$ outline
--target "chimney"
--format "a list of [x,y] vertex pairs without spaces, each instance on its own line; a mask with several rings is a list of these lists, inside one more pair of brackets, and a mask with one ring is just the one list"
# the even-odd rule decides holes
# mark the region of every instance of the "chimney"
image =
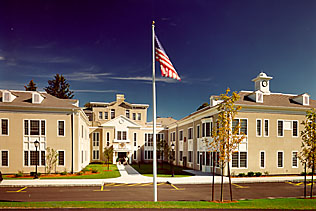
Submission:
[[122,103],[120,102],[124,102],[125,98],[124,99],[124,94],[116,94],[116,101]]

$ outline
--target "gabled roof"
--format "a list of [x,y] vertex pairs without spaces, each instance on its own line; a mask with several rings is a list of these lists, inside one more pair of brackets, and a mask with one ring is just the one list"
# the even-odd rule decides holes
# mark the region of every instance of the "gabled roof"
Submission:
[[[42,97],[43,95],[44,99],[41,103],[37,104],[33,104],[32,101],[32,95],[33,91],[13,91],[11,90],[9,91],[17,97],[11,102],[2,102],[2,99],[0,101],[0,108],[2,107],[6,107],[10,106],[15,107],[46,108],[51,108],[70,109],[74,109],[79,107],[73,105],[74,100],[64,99],[60,99],[49,94],[45,92],[36,92],[39,93]],[[2,93],[5,90],[0,90],[0,98],[2,98]]]

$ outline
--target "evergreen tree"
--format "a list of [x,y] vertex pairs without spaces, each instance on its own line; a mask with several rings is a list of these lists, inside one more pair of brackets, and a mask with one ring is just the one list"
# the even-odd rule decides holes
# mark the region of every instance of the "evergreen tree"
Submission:
[[45,88],[45,90],[47,93],[52,95],[58,98],[65,99],[71,99],[74,97],[73,92],[74,91],[70,91],[69,87],[70,87],[69,83],[66,80],[63,75],[56,74],[53,80],[49,80],[48,82],[49,86]]
[[37,89],[36,85],[32,79],[29,83],[29,85],[28,83],[25,87],[24,85],[25,91],[36,91]]
[[204,103],[197,108],[197,111],[210,105],[209,104],[209,103],[206,102]]

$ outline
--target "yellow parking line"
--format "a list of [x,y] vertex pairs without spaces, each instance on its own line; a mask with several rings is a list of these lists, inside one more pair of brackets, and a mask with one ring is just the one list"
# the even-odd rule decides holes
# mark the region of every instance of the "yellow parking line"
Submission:
[[127,183],[122,183],[120,184],[116,184],[112,186],[121,186],[129,184]]
[[141,184],[143,183],[137,183],[128,185],[129,186],[136,186]]
[[104,190],[104,185],[101,185],[101,189],[99,190],[92,190],[95,191],[109,191],[111,190],[106,190],[108,189]]
[[25,188],[22,188],[16,191],[5,191],[8,192],[27,192],[22,190],[24,190],[28,187],[23,187]]
[[297,186],[299,186],[304,183],[301,183],[303,182],[295,184]]
[[[308,183],[307,185],[310,186],[312,185],[312,183]],[[313,185],[314,184],[316,183],[313,183]]]
[[237,187],[238,188],[250,188],[246,186],[241,186],[236,184],[231,184]]
[[146,186],[154,184],[152,183],[146,183],[142,185],[139,186]]

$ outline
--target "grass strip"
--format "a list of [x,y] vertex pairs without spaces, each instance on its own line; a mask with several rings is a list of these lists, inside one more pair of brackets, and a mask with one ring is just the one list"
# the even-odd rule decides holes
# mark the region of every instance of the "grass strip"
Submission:
[[162,202],[142,201],[71,201],[37,202],[0,202],[0,207],[3,208],[71,208],[164,208],[193,209],[290,209],[288,210],[301,209],[315,209],[316,205],[316,199],[305,199],[285,198],[282,199],[267,199],[245,200],[240,201],[232,203],[219,203],[203,201],[166,201]]

